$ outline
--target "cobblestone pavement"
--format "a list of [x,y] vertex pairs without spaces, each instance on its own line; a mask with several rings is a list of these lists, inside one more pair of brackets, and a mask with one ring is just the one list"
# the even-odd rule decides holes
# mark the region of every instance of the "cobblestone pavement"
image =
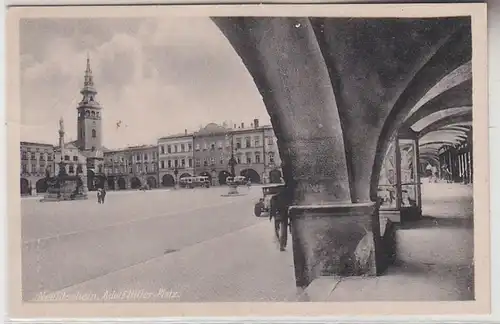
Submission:
[[22,200],[23,274],[23,294],[25,301],[40,298],[47,300],[116,301],[126,300],[143,301],[282,301],[294,295],[295,289],[291,249],[280,253],[273,239],[273,229],[267,219],[253,216],[253,203],[262,194],[259,187],[239,189],[246,195],[235,197],[221,197],[228,189],[223,187],[206,189],[135,192],[116,192],[107,196],[105,205],[97,204],[94,192],[87,201],[43,203],[30,199]]

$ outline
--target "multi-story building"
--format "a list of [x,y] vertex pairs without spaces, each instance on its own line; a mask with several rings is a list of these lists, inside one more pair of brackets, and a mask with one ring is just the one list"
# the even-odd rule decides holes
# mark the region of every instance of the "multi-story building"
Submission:
[[257,118],[249,127],[246,127],[242,122],[239,128],[234,127],[232,131],[232,138],[234,150],[234,154],[237,163],[235,167],[235,171],[236,175],[241,175],[250,179],[252,183],[259,183],[263,182],[265,169],[264,160],[264,136],[263,127],[260,126]]
[[53,175],[55,171],[54,160],[54,146],[50,144],[27,142],[20,142],[20,185],[21,195],[28,195],[37,192],[45,192],[47,189],[47,185],[44,179],[45,179],[47,175]]
[[195,175],[194,164],[194,151],[193,134],[186,131],[181,134],[171,135],[158,139],[159,172],[159,179],[162,186],[171,187],[181,178]]
[[271,125],[260,126],[258,118],[254,120],[247,128],[243,122],[230,128],[212,123],[194,134],[194,150],[195,174],[209,176],[214,184],[224,184],[231,171],[229,162],[233,155],[236,161],[235,174],[247,177],[254,183],[267,183],[272,182],[277,183],[281,182],[281,163],[276,139]]
[[141,145],[115,150],[108,150],[104,152],[105,167],[105,171],[107,182],[107,187],[112,190],[137,189],[146,184],[151,188],[157,188],[159,183],[158,178],[158,149],[156,145]]
[[220,184],[224,184],[226,179],[229,175],[229,160],[231,156],[231,150],[232,146],[231,139],[231,129],[214,123],[210,123],[193,134],[194,154],[194,173],[197,175],[203,175],[209,177],[213,185]]
[[267,125],[262,127],[263,131],[264,142],[263,151],[263,161],[264,165],[263,182],[266,183],[278,183],[282,182],[281,161],[276,137],[273,129],[271,125]]

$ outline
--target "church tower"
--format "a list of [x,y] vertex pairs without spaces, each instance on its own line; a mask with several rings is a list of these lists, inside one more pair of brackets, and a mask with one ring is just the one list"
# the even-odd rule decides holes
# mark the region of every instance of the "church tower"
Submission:
[[97,92],[94,86],[92,71],[90,67],[90,59],[87,55],[87,63],[84,80],[84,85],[80,92],[82,95],[82,99],[77,106],[78,116],[77,125],[78,139],[76,145],[80,150],[89,151],[95,151],[102,148],[102,114],[101,112],[102,108],[95,98],[97,94]]

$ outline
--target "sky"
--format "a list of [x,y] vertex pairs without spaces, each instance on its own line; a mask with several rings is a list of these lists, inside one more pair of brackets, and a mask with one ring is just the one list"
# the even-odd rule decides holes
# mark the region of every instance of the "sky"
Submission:
[[[243,122],[248,125],[257,117],[261,124],[269,124],[269,117],[258,91],[250,75],[229,42],[209,18],[170,17],[162,18],[25,19],[20,22],[21,88],[21,140],[57,144],[59,120],[63,116],[66,132],[66,140],[76,140],[76,107],[81,98],[80,90],[83,85],[87,53],[90,57],[95,86],[98,92],[96,99],[103,106],[103,145],[109,149],[141,144],[154,144],[159,137],[182,132],[186,129],[194,131],[211,122],[220,124],[226,120],[230,125]],[[115,126],[121,120],[121,127]]]

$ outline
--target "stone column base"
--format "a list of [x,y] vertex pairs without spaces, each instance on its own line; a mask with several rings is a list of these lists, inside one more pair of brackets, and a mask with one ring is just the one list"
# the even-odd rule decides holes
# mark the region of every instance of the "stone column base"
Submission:
[[381,239],[377,207],[375,203],[369,203],[305,206],[291,206],[289,211],[292,222],[292,235],[296,282],[298,287],[304,287],[310,284],[312,280],[320,276],[344,276],[377,275],[377,262]]

